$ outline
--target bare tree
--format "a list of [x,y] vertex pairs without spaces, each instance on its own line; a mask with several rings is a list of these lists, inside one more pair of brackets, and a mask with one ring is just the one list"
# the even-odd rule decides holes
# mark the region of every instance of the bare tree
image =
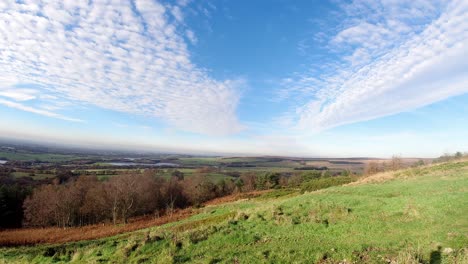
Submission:
[[45,185],[35,189],[31,196],[30,196],[25,200],[23,205],[24,209],[24,224],[30,226],[46,226],[55,225],[54,217],[55,215],[54,211],[55,209],[55,202],[57,198],[56,193],[56,187],[51,185]]
[[112,219],[112,208],[110,211],[109,209],[112,202],[110,196],[109,196],[104,184],[98,182],[87,191],[82,204],[80,211],[81,215],[86,219],[86,223],[96,223],[104,221],[108,219]]
[[187,203],[186,197],[185,196],[183,192],[183,189],[177,177],[171,177],[169,181],[167,181],[164,187],[163,192],[165,199],[166,210],[171,214],[176,207],[184,207]]
[[255,190],[256,186],[257,176],[257,174],[253,172],[245,172],[247,173],[243,173],[240,178],[242,180],[243,184],[243,191],[251,191]]
[[106,190],[110,198],[110,205],[112,213],[113,223],[116,224],[118,219],[120,215],[122,219],[127,224],[128,219],[136,209],[136,205],[138,196],[138,191],[136,187],[138,180],[136,174],[129,174],[116,177],[112,177],[108,183],[107,182]]
[[381,171],[382,171],[381,167],[380,167],[378,162],[374,161],[370,161],[370,162],[366,164],[364,171],[365,176],[366,175],[370,175],[375,174]]
[[393,170],[397,170],[401,169],[403,164],[402,161],[401,157],[397,155],[393,155],[391,160],[390,163],[390,169]]
[[195,205],[199,205],[207,200],[212,199],[216,197],[217,189],[216,185],[208,178],[206,174],[198,174],[184,180],[184,190],[191,204]]

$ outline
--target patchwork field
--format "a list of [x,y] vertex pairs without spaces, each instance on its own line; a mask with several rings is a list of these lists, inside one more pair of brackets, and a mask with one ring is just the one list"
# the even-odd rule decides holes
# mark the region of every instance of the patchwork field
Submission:
[[207,205],[192,216],[182,220],[102,239],[58,244],[39,244],[35,246],[5,247],[0,249],[0,263],[40,263],[61,262],[84,263],[110,262],[115,263],[335,263],[468,263],[468,170],[468,161],[458,161],[373,175],[350,184],[301,194],[298,190],[278,190],[262,194],[257,197],[219,204]]

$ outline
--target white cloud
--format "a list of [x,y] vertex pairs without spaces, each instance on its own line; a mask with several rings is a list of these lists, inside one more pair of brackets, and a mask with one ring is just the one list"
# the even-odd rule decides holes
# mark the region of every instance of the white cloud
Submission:
[[171,12],[174,17],[178,22],[182,22],[184,18],[182,12],[178,6],[174,6],[173,8],[172,6]]
[[[10,0],[0,6],[0,68],[2,79],[18,81],[13,84],[30,83],[44,87],[43,96],[52,95],[58,98],[124,112],[151,116],[164,120],[172,126],[188,131],[211,134],[225,134],[234,133],[242,129],[236,116],[236,108],[240,96],[235,86],[236,82],[228,80],[220,81],[211,78],[205,70],[192,63],[185,39],[196,41],[196,37],[183,24],[183,14],[180,7],[165,5],[149,0],[126,1],[108,0],[87,2],[83,1],[60,1],[24,1],[23,5]],[[22,97],[10,92],[9,97],[16,100],[27,100],[33,97]]]
[[18,89],[13,88],[9,88],[7,89],[0,89],[0,96],[7,97],[13,99],[17,101],[26,101],[31,100],[36,98],[37,91],[32,89],[26,89],[16,88]]
[[445,5],[437,2],[420,2],[394,1],[390,4],[386,1],[355,1],[350,5],[344,6],[351,17],[345,21],[341,28],[330,40],[330,50],[341,55],[341,60],[322,68],[323,72],[318,76],[306,72],[285,80],[283,84],[286,88],[280,92],[283,97],[295,95],[302,98],[308,98],[308,102],[297,107],[296,120],[299,128],[321,130],[345,124],[368,120],[417,108],[453,96],[468,92],[468,5],[467,1],[453,1]]
[[198,40],[193,31],[189,30],[187,30],[186,33],[187,37],[190,41],[192,44],[196,44]]
[[8,107],[18,109],[20,110],[29,112],[49,117],[63,120],[67,121],[78,122],[85,122],[82,120],[78,119],[69,117],[49,111],[42,109],[37,108],[24,105],[20,103],[6,100],[0,98],[0,104]]

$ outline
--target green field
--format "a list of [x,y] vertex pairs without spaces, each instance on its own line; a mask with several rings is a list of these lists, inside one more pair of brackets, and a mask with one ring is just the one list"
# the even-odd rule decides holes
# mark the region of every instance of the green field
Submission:
[[36,160],[44,162],[60,162],[69,161],[82,158],[82,157],[77,156],[73,155],[57,154],[49,153],[36,153],[24,152],[20,151],[18,152],[4,151],[0,151],[0,159],[12,160],[21,161],[34,161]]
[[[106,171],[115,171],[121,173],[132,173],[136,169],[109,169],[111,170],[105,169],[88,169],[84,170],[75,170],[78,174],[79,172],[86,171],[91,173],[95,173],[96,176],[101,179],[109,179],[107,178],[118,176],[119,174],[114,175],[110,175],[103,173]],[[188,168],[180,168],[176,169],[159,169],[161,174],[158,175],[168,180],[171,176],[172,171],[177,170],[184,173],[184,177],[191,177],[195,173],[196,169]],[[225,174],[214,172],[210,173],[206,173],[206,176],[214,182],[216,182],[222,179],[230,179],[234,178]],[[22,177],[17,175],[28,176],[28,173],[13,173],[17,177]],[[139,169],[140,172],[143,173],[145,169]]]
[[11,263],[39,263],[62,262],[85,263],[111,262],[116,263],[329,263],[468,263],[468,162],[464,161],[420,168],[409,169],[393,173],[393,178],[373,176],[377,182],[347,186],[334,187],[304,194],[291,190],[279,190],[254,199],[243,200],[222,205],[204,207],[202,213],[182,221],[105,239],[58,245],[42,245],[34,247],[0,248],[0,262]]
[[218,165],[219,163],[220,158],[216,157],[205,157],[207,158],[199,157],[191,157],[189,158],[179,158],[177,159],[177,163],[180,163],[181,165],[188,166],[205,166]]

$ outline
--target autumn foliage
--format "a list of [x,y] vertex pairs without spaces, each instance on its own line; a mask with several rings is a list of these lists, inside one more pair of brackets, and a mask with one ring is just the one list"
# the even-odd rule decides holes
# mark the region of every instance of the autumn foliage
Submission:
[[94,176],[82,176],[62,184],[43,185],[35,189],[31,195],[24,201],[24,226],[37,227],[55,226],[60,227],[74,227],[106,222],[119,223],[127,223],[130,217],[145,215],[152,215],[157,216],[165,214],[172,214],[175,209],[183,208],[193,205],[197,205],[213,198],[229,194],[234,190],[232,182],[221,181],[219,184],[215,184],[208,179],[206,175],[201,174],[185,179],[174,176],[168,179],[154,175],[153,171],[149,170],[142,174],[131,174],[112,177],[107,181],[100,181]]

